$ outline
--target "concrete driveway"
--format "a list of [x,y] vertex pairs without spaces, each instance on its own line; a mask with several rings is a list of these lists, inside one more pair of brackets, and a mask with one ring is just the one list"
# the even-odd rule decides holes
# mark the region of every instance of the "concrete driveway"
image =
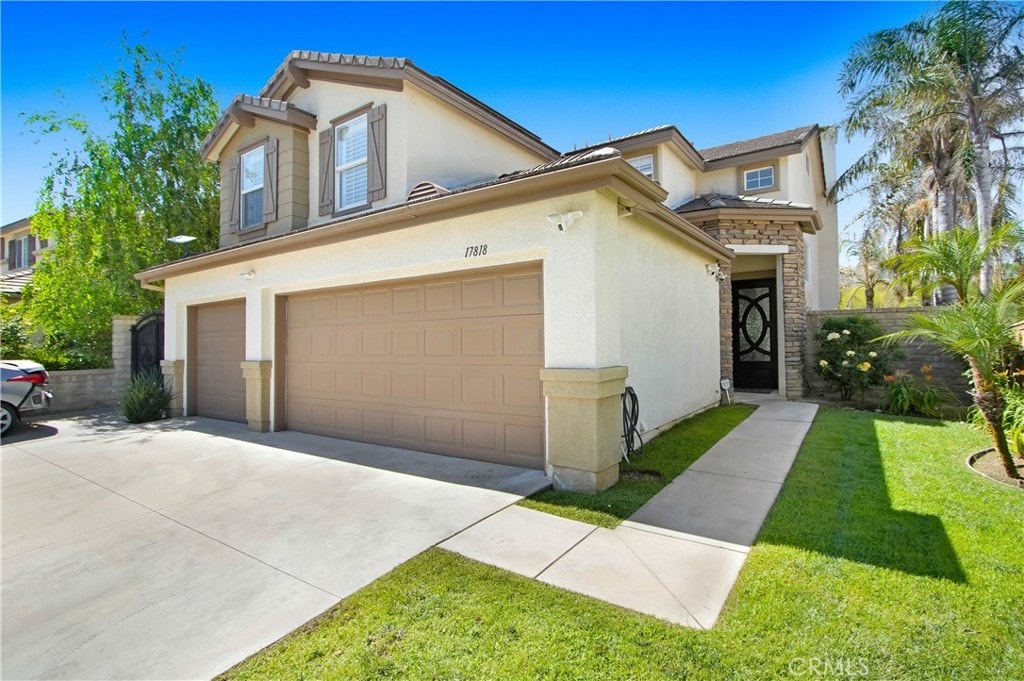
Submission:
[[243,425],[204,419],[181,419],[137,426],[125,425],[112,415],[96,415],[40,422],[5,439],[2,454],[2,678],[175,679],[211,677],[264,647],[408,559],[548,484],[542,473],[289,432],[250,434]]

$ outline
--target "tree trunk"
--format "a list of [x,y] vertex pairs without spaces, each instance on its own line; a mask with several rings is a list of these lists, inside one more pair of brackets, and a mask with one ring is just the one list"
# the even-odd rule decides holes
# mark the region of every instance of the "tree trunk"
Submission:
[[[955,226],[955,203],[951,189],[946,183],[945,177],[936,170],[935,175],[936,186],[934,192],[934,216],[933,229],[935,235],[943,235],[951,233]],[[951,285],[941,285],[938,290],[937,303],[942,305],[955,303],[958,298],[956,291]]]
[[974,360],[968,359],[971,369],[974,387],[973,400],[985,420],[986,429],[1003,464],[1006,475],[1012,479],[1021,479],[1012,456],[1003,427],[1003,418],[1006,404],[1005,399],[998,387],[983,379]]
[[[983,248],[987,247],[992,228],[993,207],[992,190],[992,172],[990,142],[988,133],[973,107],[968,117],[970,137],[974,150],[974,170],[972,180],[975,198],[979,237],[979,247]],[[981,294],[986,295],[991,291],[994,272],[993,257],[987,257],[982,265],[979,284]]]
[[867,310],[874,310],[874,285],[865,285],[865,304]]

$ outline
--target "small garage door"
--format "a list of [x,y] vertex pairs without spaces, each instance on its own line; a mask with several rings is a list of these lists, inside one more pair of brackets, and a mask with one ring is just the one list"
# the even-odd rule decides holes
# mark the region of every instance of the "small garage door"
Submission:
[[296,430],[469,458],[537,468],[544,466],[544,405],[539,371],[543,364],[543,296],[540,265],[507,269],[478,271],[453,276],[294,295],[288,298],[286,325],[286,391],[288,428]]
[[244,300],[193,307],[195,348],[194,355],[194,381],[195,413],[201,416],[236,421],[245,421],[245,389],[241,366],[245,356],[245,305]]

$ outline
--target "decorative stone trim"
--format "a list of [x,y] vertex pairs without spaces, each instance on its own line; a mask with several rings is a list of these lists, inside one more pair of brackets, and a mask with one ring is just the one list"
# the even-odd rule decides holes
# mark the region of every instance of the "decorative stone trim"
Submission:
[[270,384],[273,363],[270,359],[259,361],[244,361],[240,364],[245,382],[246,396],[246,414],[249,430],[257,432],[266,432],[270,430]]
[[621,457],[619,425],[621,421],[620,395],[624,392],[628,368],[622,366],[589,369],[567,368],[547,368],[540,371],[544,393],[547,398],[548,456],[556,488],[592,493],[612,486],[618,479],[618,463]]
[[[780,324],[782,351],[779,361],[784,367],[784,383],[779,386],[780,393],[791,399],[802,398],[804,389],[804,358],[806,335],[805,247],[803,231],[800,224],[792,221],[755,219],[748,221],[728,219],[716,219],[702,222],[698,226],[725,245],[776,247],[781,257],[781,289],[776,293],[782,301],[783,312]],[[721,316],[721,348],[722,376],[732,378],[732,278],[730,275],[720,286]],[[753,249],[739,248],[736,253],[751,253]]]

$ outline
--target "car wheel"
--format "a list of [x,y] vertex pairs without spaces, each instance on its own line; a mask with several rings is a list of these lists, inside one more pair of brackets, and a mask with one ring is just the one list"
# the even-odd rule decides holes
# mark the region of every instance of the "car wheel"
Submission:
[[7,403],[0,403],[0,435],[6,435],[10,430],[18,421],[18,415],[16,409],[11,405]]

